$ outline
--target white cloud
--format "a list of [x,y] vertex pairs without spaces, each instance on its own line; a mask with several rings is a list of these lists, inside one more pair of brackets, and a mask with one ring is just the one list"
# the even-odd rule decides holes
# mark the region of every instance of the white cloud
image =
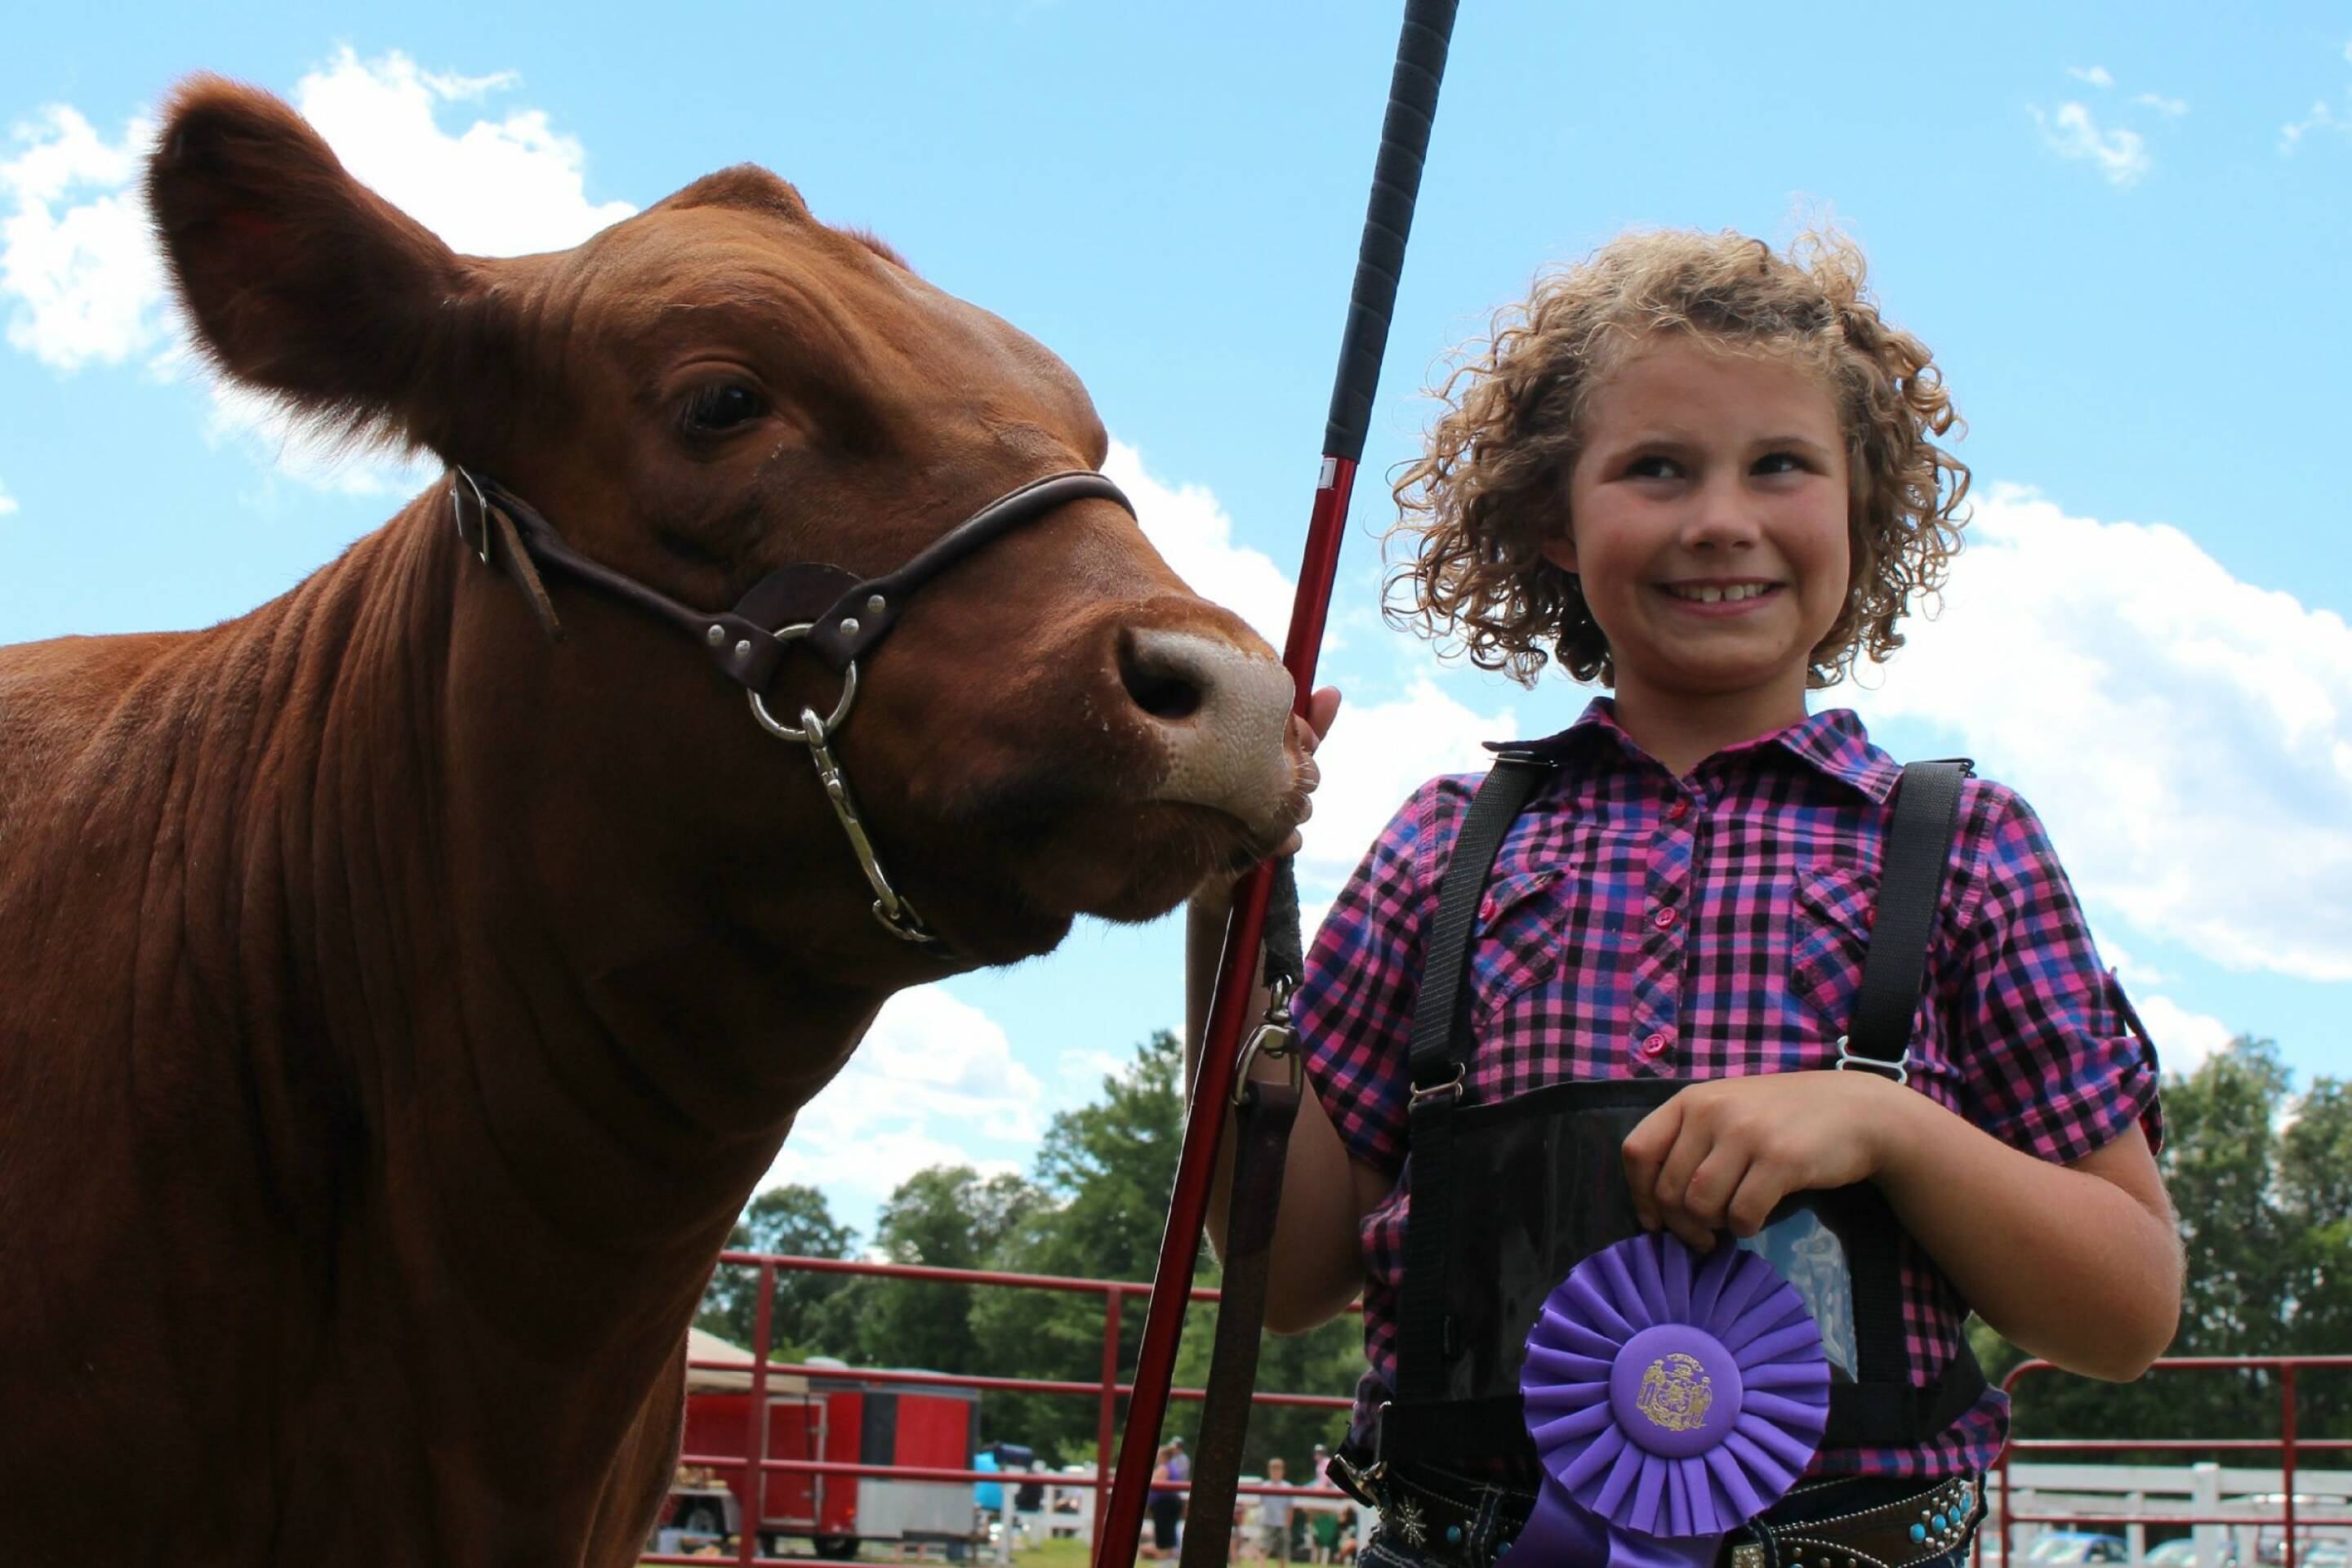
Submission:
[[2160,1067],[2168,1073],[2189,1073],[2210,1057],[2225,1048],[2235,1033],[2218,1018],[2188,1011],[2162,994],[2134,998],[2134,1006],[2156,1047]]
[[19,503],[6,492],[5,485],[0,485],[0,517],[5,517],[14,513],[19,510]]
[[2115,85],[2115,79],[2104,67],[2095,65],[2087,68],[2069,67],[2065,68],[2069,76],[2101,89],[2112,89]]
[[2152,164],[2142,135],[2126,128],[2102,130],[2084,104],[2069,100],[2048,116],[2038,106],[2030,110],[2046,144],[2064,158],[2093,163],[2109,183],[2126,188],[2146,175]]
[[1030,1147],[1042,1136],[1045,1122],[1042,1087],[1034,1074],[1013,1058],[1006,1034],[988,1015],[936,985],[900,993],[888,1001],[840,1075],[799,1113],[793,1131],[762,1185],[793,1181],[822,1186],[838,1215],[870,1213],[915,1172],[934,1164],[970,1164],[986,1173],[1020,1168],[1019,1161],[975,1156],[971,1145],[985,1138]]
[[[2279,149],[2282,153],[2293,153],[2305,136],[2315,131],[2335,131],[2352,136],[2352,87],[2347,87],[2344,95],[2347,110],[2340,113],[2328,100],[2315,100],[2310,110],[2302,120],[2283,126]],[[2352,42],[2347,42],[2341,50],[2345,62],[2352,65]]]
[[[1516,735],[1516,719],[1509,708],[1494,714],[1479,714],[1424,676],[1394,701],[1343,710],[1318,753],[1323,774],[1297,865],[1306,890],[1336,888],[1353,868],[1412,791],[1436,773],[1486,772],[1493,759],[1480,742]],[[1309,912],[1319,921],[1322,902]]]
[[[591,203],[585,195],[585,152],[576,140],[554,132],[544,111],[520,108],[447,132],[439,121],[444,108],[513,87],[512,73],[471,77],[428,71],[397,50],[364,62],[348,47],[297,82],[290,99],[355,175],[465,253],[500,256],[566,248],[636,210],[625,202]],[[150,231],[137,180],[152,126],[134,118],[118,142],[102,139],[78,110],[59,104],[14,132],[20,153],[0,167],[0,296],[9,302],[8,342],[59,370],[149,356],[159,374],[194,378],[199,367],[171,315],[165,270]],[[247,442],[265,463],[296,479],[348,492],[408,494],[429,469],[381,459],[357,460],[307,438],[264,399],[229,386],[214,389],[206,419],[211,437]]]
[[398,51],[363,62],[347,46],[324,66],[301,78],[291,95],[294,105],[325,138],[352,174],[464,253],[508,257],[571,247],[637,210],[626,202],[591,203],[585,195],[585,151],[577,140],[553,132],[544,110],[517,108],[497,121],[479,119],[453,134],[439,125],[440,107],[506,89],[518,80],[511,72],[471,79],[429,72]]
[[2144,92],[2135,96],[2131,100],[2134,104],[2152,109],[2168,119],[2177,119],[2188,113],[2189,106],[2186,100],[2163,96],[2153,92]]
[[2045,819],[2077,885],[2099,920],[2185,946],[2229,967],[2323,980],[2352,980],[2352,631],[2339,616],[2235,579],[2178,529],[2074,518],[2031,489],[1999,485],[1978,509],[1937,620],[1917,622],[1877,689],[1854,693],[1866,711],[1949,729],[1990,775],[2017,786]]
[[154,347],[165,338],[165,285],[162,264],[150,235],[135,177],[152,129],[133,119],[118,140],[109,142],[72,108],[54,104],[11,131],[16,154],[0,166],[0,296],[9,305],[6,337],[10,345],[58,370],[74,371],[91,363],[120,363]]
[[2127,991],[2134,993],[2167,983],[2168,976],[2155,967],[2137,962],[2130,952],[2108,938],[2104,931],[2094,931],[2095,945],[2102,958],[2113,968]]
[[[1159,552],[1194,592],[1239,614],[1277,650],[1282,647],[1296,587],[1293,579],[1263,552],[1233,542],[1233,522],[1207,487],[1189,483],[1172,488],[1148,472],[1138,449],[1114,439],[1102,470],[1124,489],[1135,504],[1142,531]],[[1327,637],[1326,649],[1339,645]]]
[[2333,130],[2352,134],[2352,118],[2339,117],[2330,104],[2324,100],[2316,100],[2304,120],[2283,126],[2279,150],[2284,153],[2293,153],[2304,137],[2315,131]]

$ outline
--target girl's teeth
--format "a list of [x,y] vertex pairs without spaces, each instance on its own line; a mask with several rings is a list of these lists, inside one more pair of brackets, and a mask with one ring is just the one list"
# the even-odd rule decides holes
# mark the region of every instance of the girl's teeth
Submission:
[[1738,601],[1759,596],[1768,589],[1769,584],[1748,584],[1722,587],[1701,585],[1687,587],[1669,586],[1667,591],[1675,596],[1707,604],[1727,600]]

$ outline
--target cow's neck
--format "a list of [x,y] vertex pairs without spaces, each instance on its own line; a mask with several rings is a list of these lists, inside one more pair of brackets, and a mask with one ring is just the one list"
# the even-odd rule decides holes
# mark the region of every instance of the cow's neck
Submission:
[[[793,1112],[833,1075],[880,1004],[883,988],[821,984],[826,963],[710,917],[709,894],[664,861],[667,847],[629,800],[610,798],[593,764],[542,778],[529,722],[555,700],[537,681],[596,679],[552,658],[513,586],[487,574],[473,584],[428,498],[332,569],[367,609],[352,614],[313,780],[325,822],[308,879],[348,898],[313,921],[331,1026],[362,1075],[369,1121],[392,1188],[429,1200],[397,1239],[404,1284],[421,1299],[449,1299],[500,1341],[502,1357],[545,1355],[550,1373],[586,1400],[612,1400],[637,1361],[657,1370],[690,1314],[712,1256],[781,1143]],[[567,658],[611,648],[640,628],[575,600]],[[457,689],[453,670],[520,670],[519,680]],[[809,842],[838,851],[813,789]],[[603,1387],[576,1374],[584,1355],[614,1374]],[[550,877],[552,853],[574,854],[579,875]]]
[[[463,1112],[441,1118],[432,1155],[451,1204],[441,1244],[475,1281],[509,1291],[516,1277],[564,1280],[562,1293],[604,1306],[541,1333],[635,1334],[634,1347],[590,1346],[607,1361],[666,1356],[698,1300],[713,1255],[776,1154],[795,1113],[838,1070],[896,979],[860,966],[851,950],[887,946],[866,911],[866,895],[803,752],[760,733],[737,697],[710,693],[700,651],[666,624],[591,591],[554,582],[567,632],[560,647],[546,642],[514,584],[460,558],[447,570],[459,585],[444,679],[477,683],[439,695],[451,741],[442,786],[451,866],[448,963],[464,1006],[437,1037]],[[726,795],[758,800],[755,826],[717,822],[681,758],[713,759]],[[616,693],[669,689],[675,671],[675,708],[615,711]]]

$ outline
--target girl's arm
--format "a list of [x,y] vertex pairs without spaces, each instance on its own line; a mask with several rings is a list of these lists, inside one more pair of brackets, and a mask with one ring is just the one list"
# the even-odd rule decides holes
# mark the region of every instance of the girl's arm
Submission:
[[1650,1229],[1664,1226],[1705,1252],[1720,1228],[1751,1237],[1787,1194],[1875,1179],[1906,1229],[1952,1279],[1969,1302],[2003,1338],[2074,1372],[2122,1382],[2137,1376],[2168,1346],[2178,1326],[2183,1261],[2170,1207],[2146,1139],[2133,1127],[2070,1166],[2053,1163],[2008,1145],[1916,1091],[1867,1072],[1815,1071],[1717,1080],[1685,1089],[1628,1136],[1623,1153],[1639,1215]]
[[1883,1150],[1877,1181],[1897,1215],[1989,1324],[2014,1344],[2077,1373],[2120,1382],[2137,1378],[2171,1342],[2179,1323],[2184,1266],[2178,1225],[2147,1139],[2135,1125],[2071,1165],[2056,1165],[2004,1143],[1933,1101],[1887,1084],[1910,1102]]

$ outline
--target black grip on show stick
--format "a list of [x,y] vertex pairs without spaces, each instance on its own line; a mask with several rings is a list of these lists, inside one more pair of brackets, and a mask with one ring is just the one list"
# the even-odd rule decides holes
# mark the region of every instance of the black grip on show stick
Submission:
[[1408,0],[1363,233],[1326,434],[1323,454],[1353,461],[1361,458],[1456,10],[1456,0]]

